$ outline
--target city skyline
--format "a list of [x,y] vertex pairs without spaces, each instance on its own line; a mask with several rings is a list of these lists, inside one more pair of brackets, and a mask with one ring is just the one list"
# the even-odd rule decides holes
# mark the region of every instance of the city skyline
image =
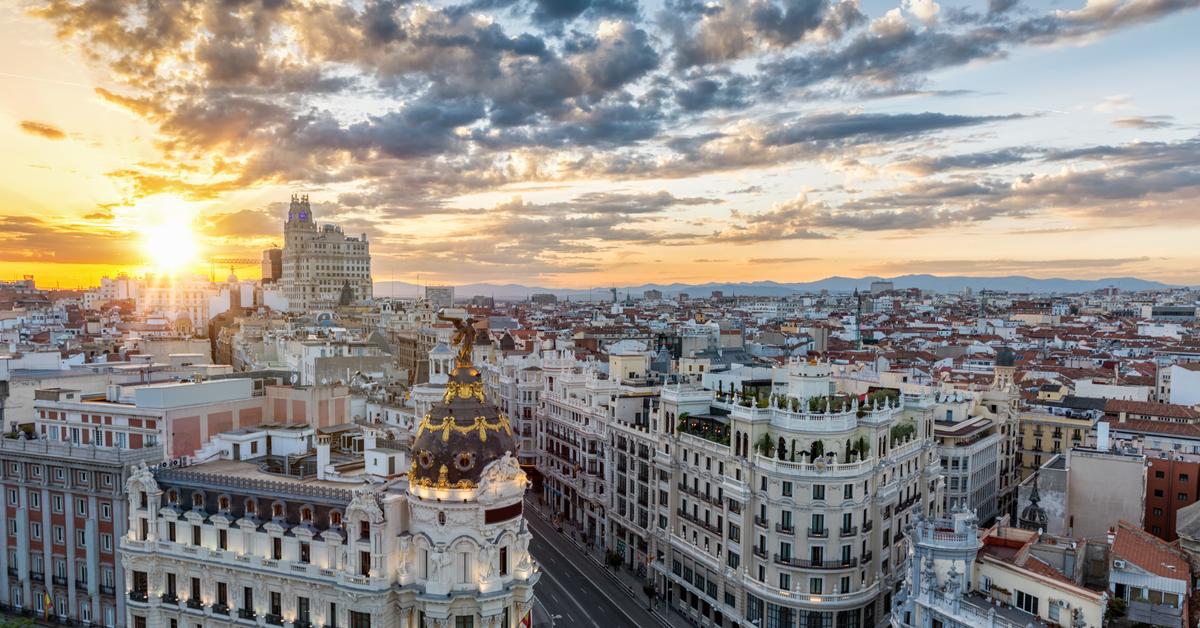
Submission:
[[1095,278],[1127,275],[1184,285],[1200,283],[1191,243],[1200,235],[1198,90],[1186,80],[1200,45],[1187,35],[1200,29],[1196,0],[1068,3],[831,2],[730,2],[721,11],[697,3],[596,1],[575,3],[266,3],[232,11],[191,1],[149,9],[95,2],[34,2],[0,8],[0,137],[9,148],[0,180],[0,218],[5,230],[0,276],[35,275],[41,285],[92,285],[101,275],[171,268],[207,274],[209,257],[253,257],[282,239],[288,197],[294,192],[310,194],[317,219],[369,234],[376,282],[511,282],[555,288],[707,281],[806,281],[831,276],[931,274]]

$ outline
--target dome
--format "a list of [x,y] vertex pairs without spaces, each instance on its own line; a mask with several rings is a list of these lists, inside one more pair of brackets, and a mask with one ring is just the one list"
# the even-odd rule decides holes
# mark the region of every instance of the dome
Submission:
[[442,401],[434,404],[420,422],[412,446],[413,465],[410,474],[410,485],[440,488],[475,488],[485,467],[490,463],[503,457],[507,452],[516,453],[515,439],[507,417],[497,407],[486,400],[479,371],[470,364],[468,353],[475,334],[470,333],[456,339],[465,350],[459,354],[456,367],[450,374]]
[[1048,518],[1046,511],[1039,505],[1040,499],[1038,487],[1038,475],[1034,474],[1032,489],[1029,499],[1029,503],[1020,513],[1018,520],[1018,526],[1025,529],[1032,530],[1044,530],[1047,528]]

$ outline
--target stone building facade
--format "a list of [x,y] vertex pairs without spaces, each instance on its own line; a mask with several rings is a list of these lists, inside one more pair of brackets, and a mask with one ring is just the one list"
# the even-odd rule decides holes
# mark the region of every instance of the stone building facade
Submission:
[[373,296],[369,245],[365,233],[358,237],[347,236],[340,227],[330,224],[317,226],[308,197],[293,195],[284,229],[284,246],[282,256],[282,276],[280,281],[290,311],[305,312],[342,305],[357,305],[370,301]]

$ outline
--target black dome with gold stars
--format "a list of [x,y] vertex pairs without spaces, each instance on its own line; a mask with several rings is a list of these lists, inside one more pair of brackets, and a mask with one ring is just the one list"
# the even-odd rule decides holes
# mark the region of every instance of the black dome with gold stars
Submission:
[[450,375],[445,395],[420,422],[412,446],[413,464],[410,473],[410,485],[440,488],[475,488],[485,466],[509,452],[516,453],[516,444],[508,419],[497,407],[486,400],[479,371],[470,363],[469,354],[474,334],[469,322],[454,321],[460,332],[454,339],[461,348],[456,367]]

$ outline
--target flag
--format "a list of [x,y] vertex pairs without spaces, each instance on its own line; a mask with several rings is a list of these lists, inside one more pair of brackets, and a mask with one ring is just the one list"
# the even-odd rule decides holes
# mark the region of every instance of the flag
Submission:
[[522,619],[520,624],[522,628],[532,628],[532,620],[531,618],[532,612],[531,608]]
[[46,619],[50,616],[53,605],[52,598],[48,592],[44,592],[44,602],[43,606]]

